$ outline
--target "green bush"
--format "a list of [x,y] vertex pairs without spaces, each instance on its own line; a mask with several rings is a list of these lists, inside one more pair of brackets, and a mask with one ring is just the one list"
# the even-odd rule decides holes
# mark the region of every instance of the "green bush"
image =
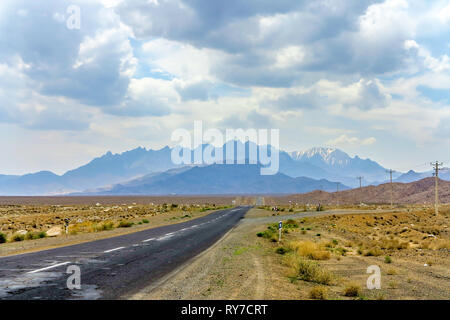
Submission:
[[142,222],[145,223],[149,223],[149,220],[147,219],[143,219]]
[[288,252],[289,252],[289,249],[283,247],[279,247],[274,251],[277,253],[283,255]]
[[12,239],[13,241],[18,242],[22,241],[26,238],[24,237],[26,236],[17,234],[13,236]]
[[0,233],[0,243],[5,243],[7,240],[6,235],[2,233]]
[[35,239],[35,234],[34,234],[31,232],[27,232],[25,236],[26,241],[27,240],[30,240]]
[[133,224],[132,222],[126,221],[120,221],[119,225],[117,226],[120,228],[127,228],[132,226]]
[[389,256],[385,256],[385,263],[389,264],[392,263],[392,258]]
[[286,228],[294,229],[299,227],[298,223],[294,220],[292,219],[288,219],[285,223],[283,227]]
[[43,232],[39,232],[37,235],[37,238],[43,238],[47,237],[47,236],[46,232],[42,231]]

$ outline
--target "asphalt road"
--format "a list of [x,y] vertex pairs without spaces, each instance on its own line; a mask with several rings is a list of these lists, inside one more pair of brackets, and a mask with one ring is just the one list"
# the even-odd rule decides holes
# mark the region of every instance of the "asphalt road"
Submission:
[[[133,294],[175,269],[213,244],[241,220],[250,207],[239,207],[230,209],[218,211],[203,217],[178,224],[160,227],[111,238],[48,250],[13,256],[0,258],[0,299],[121,299]],[[72,273],[67,273],[68,267],[73,265],[78,266],[81,272],[81,289],[68,289],[67,282]]]

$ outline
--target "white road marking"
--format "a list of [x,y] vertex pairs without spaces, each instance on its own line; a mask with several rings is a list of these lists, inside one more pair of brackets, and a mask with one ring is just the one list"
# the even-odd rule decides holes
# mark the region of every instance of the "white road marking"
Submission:
[[64,265],[71,263],[70,261],[66,262],[65,262],[57,264],[43,268],[28,272],[26,273],[29,274],[36,273],[42,271],[43,271],[54,268]]
[[141,241],[143,242],[147,242],[155,240],[157,238],[151,238],[149,239]]
[[170,238],[174,236],[175,232],[170,232],[172,233],[165,234],[165,235],[160,237],[155,240],[159,241],[162,241]]
[[104,251],[104,253],[109,253],[115,251],[120,250],[126,247],[119,247],[117,248]]

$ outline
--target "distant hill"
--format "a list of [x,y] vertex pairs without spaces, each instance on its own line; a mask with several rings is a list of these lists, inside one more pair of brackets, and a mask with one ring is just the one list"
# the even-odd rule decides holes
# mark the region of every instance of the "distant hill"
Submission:
[[430,177],[432,176],[432,172],[416,172],[413,170],[408,171],[408,172],[401,175],[393,181],[397,182],[406,183],[407,183],[420,180],[426,178],[426,177]]
[[[354,204],[361,203],[372,204],[370,203],[386,204],[390,203],[390,197],[391,187],[389,183],[385,183],[377,186],[369,186],[361,188],[348,190],[336,193],[332,193],[320,191],[316,191],[304,194],[294,194],[277,199],[283,203],[288,203],[289,200],[299,203],[308,203],[315,204],[319,203],[326,204],[335,204],[338,199],[340,204]],[[393,183],[393,195],[394,203],[407,204],[421,204],[425,203],[430,204],[434,203],[434,186],[435,182],[434,178],[426,178],[421,180],[408,183]],[[441,203],[450,203],[450,181],[443,180],[439,180],[439,197]]]
[[[163,195],[178,194],[182,195],[195,194],[283,194],[297,192],[307,192],[318,189],[327,190],[334,190],[337,184],[324,179],[319,180],[303,177],[293,178],[281,173],[273,175],[260,175],[260,165],[251,165],[247,164],[243,165],[222,165],[216,164],[208,166],[198,166],[187,168],[170,170],[160,174],[154,174],[138,179],[130,181],[125,184],[118,184],[107,190],[100,190],[97,192],[92,192],[89,194],[106,195]],[[349,188],[345,186],[340,187],[344,189]]]

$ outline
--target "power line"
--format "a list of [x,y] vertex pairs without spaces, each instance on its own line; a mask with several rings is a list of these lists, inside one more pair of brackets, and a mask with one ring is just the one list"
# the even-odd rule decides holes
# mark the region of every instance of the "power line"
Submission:
[[442,170],[449,170],[450,168],[446,168],[442,167],[444,163],[440,162],[437,161],[433,163],[430,163],[433,168],[434,172],[435,180],[435,214],[438,214],[439,200],[438,187],[438,183],[439,177],[438,179],[439,171]]

